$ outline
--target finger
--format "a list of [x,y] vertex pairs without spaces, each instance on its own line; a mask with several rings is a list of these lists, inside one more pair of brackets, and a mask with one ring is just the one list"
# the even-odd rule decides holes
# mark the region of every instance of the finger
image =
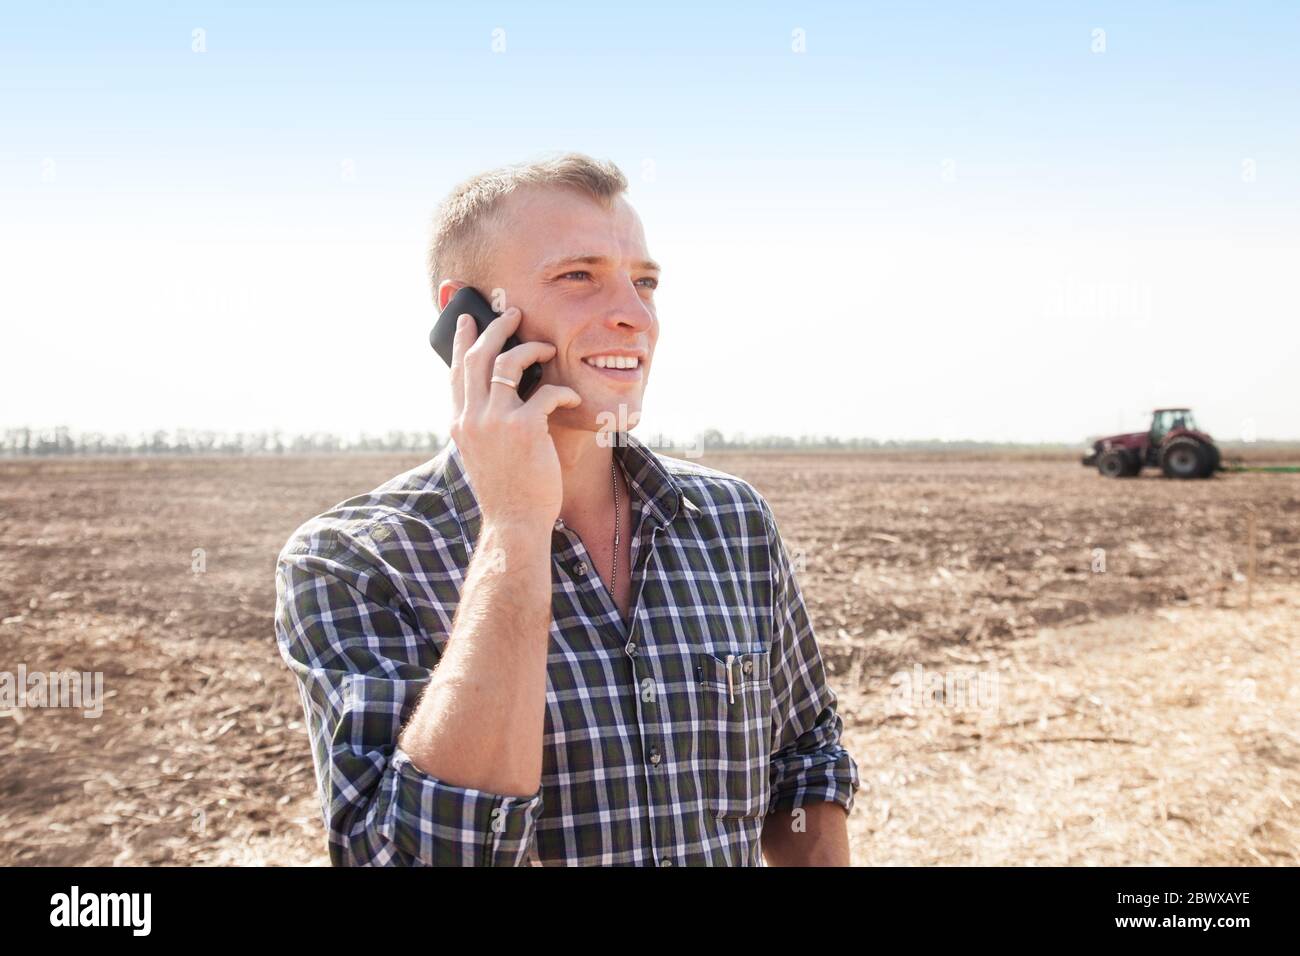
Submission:
[[489,390],[489,404],[501,405],[501,400],[508,400],[504,407],[518,407],[517,389],[503,384],[491,382],[492,377],[501,376],[512,380],[517,383],[521,382],[524,371],[536,362],[545,362],[553,358],[557,350],[556,346],[552,343],[540,341],[524,342],[504,352],[496,358],[489,382],[497,387]]
[[481,407],[488,397],[489,382],[496,357],[502,350],[506,339],[515,332],[521,317],[520,309],[511,307],[487,325],[464,355],[466,407],[471,410]]
[[463,314],[459,317],[453,339],[451,371],[452,415],[453,419],[459,417],[463,409],[465,400],[464,373],[464,355],[477,336],[477,327],[472,317],[467,314]]
[[520,414],[540,414],[544,417],[549,416],[558,407],[576,407],[581,404],[581,399],[577,392],[570,387],[551,384],[546,384],[538,387],[534,393],[520,408]]

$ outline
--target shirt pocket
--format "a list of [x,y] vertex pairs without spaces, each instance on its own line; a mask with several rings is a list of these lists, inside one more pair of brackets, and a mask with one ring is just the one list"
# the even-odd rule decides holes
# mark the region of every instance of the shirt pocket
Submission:
[[761,817],[766,813],[770,792],[771,692],[768,652],[764,650],[730,655],[731,663],[710,653],[698,653],[696,659],[696,678],[700,699],[699,751],[705,810],[713,812],[718,819],[737,817]]

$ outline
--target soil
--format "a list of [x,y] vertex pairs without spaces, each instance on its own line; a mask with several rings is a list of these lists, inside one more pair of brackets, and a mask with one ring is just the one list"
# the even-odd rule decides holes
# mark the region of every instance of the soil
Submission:
[[[1300,717],[1295,679],[1300,652],[1300,475],[1245,473],[1183,483],[1155,476],[1110,481],[1064,457],[865,454],[716,454],[702,462],[748,479],[768,498],[792,555],[844,717],[846,744],[858,762],[863,782],[850,824],[855,864],[1295,864],[1300,861]],[[106,701],[97,719],[63,708],[22,708],[0,717],[0,864],[327,864],[297,686],[277,654],[272,626],[275,554],[299,522],[418,463],[420,455],[325,457],[35,459],[0,462],[0,671],[102,671]],[[1248,542],[1253,513],[1257,553],[1248,609]]]

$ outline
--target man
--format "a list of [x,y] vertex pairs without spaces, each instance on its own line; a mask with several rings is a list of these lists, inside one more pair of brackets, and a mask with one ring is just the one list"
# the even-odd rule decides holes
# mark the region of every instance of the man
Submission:
[[[542,864],[743,865],[848,865],[847,818],[859,783],[793,569],[767,503],[745,480],[660,454],[608,424],[639,420],[659,330],[654,294],[659,275],[618,167],[572,154],[474,176],[444,201],[430,251],[430,273],[438,310],[466,283],[509,308],[481,334],[463,318],[453,345],[451,441],[434,459],[307,522],[291,536],[278,561],[276,631],[281,654],[300,681],[332,861],[340,865]],[[532,362],[544,363],[540,387],[524,402],[514,387]],[[506,339],[517,331],[521,344],[501,354]]]

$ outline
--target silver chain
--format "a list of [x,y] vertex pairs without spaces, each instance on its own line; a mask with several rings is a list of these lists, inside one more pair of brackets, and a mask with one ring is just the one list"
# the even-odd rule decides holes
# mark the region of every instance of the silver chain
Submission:
[[613,482],[615,514],[614,552],[610,591],[612,596],[614,592],[617,572],[617,561],[620,543],[619,520],[619,501],[616,463],[612,459],[611,464],[611,471]]

